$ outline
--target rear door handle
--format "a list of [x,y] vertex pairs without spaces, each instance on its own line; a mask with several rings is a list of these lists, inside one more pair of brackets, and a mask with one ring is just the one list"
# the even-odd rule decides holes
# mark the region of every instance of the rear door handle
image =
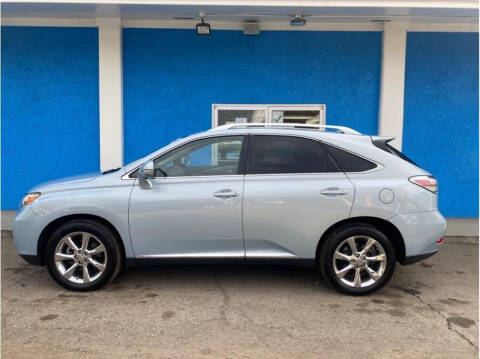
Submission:
[[222,199],[225,199],[237,197],[239,196],[239,193],[234,191],[230,189],[223,189],[213,193],[213,195],[214,197]]
[[345,195],[350,191],[347,189],[343,189],[336,187],[330,187],[321,191],[320,193],[325,196],[332,196],[330,197],[336,196]]

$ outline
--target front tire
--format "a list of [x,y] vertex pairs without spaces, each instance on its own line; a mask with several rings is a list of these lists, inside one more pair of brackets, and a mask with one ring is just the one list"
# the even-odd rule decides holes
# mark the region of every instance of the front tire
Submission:
[[122,266],[121,253],[116,237],[109,228],[97,222],[90,220],[74,220],[59,227],[50,237],[45,252],[45,262],[52,278],[64,288],[75,291],[89,291],[99,289],[115,278]]
[[327,282],[340,292],[351,295],[365,295],[380,289],[389,281],[394,272],[396,259],[394,246],[385,234],[376,227],[366,224],[359,223],[333,231],[326,239],[320,253],[319,264],[322,275]]

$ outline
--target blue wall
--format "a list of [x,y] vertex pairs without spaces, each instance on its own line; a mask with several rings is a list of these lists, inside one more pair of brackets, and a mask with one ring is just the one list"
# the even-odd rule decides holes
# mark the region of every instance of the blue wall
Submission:
[[99,170],[98,89],[98,33],[96,28],[51,28],[29,27],[2,27],[1,40],[1,60],[2,172],[1,176],[2,188],[2,209],[17,209],[23,194],[31,187],[44,181],[85,172]]
[[439,207],[444,216],[457,217],[478,217],[478,123],[479,117],[478,104],[478,60],[478,33],[408,33],[407,42],[404,130],[404,140],[403,151],[421,166],[436,176],[439,181]]
[[130,162],[159,148],[174,139],[211,127],[211,103],[299,103],[325,103],[327,107],[327,123],[347,125],[366,133],[377,134],[380,66],[381,62],[381,32],[320,32],[266,31],[257,36],[244,36],[241,31],[213,31],[210,37],[196,36],[193,30],[135,29],[125,29],[123,33],[124,51],[124,132],[125,162]]

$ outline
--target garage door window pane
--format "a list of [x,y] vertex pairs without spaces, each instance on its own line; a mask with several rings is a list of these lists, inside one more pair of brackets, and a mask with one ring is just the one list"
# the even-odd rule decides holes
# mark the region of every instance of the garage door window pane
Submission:
[[265,123],[265,116],[266,110],[227,110],[219,109],[218,112],[218,126],[229,124],[255,123]]

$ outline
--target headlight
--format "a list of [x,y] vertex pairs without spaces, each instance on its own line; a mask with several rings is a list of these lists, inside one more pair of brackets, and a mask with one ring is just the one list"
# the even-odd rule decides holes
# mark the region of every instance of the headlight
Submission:
[[28,193],[24,196],[22,200],[21,205],[22,208],[30,204],[34,201],[39,197],[41,193],[39,192],[35,192],[33,193]]

